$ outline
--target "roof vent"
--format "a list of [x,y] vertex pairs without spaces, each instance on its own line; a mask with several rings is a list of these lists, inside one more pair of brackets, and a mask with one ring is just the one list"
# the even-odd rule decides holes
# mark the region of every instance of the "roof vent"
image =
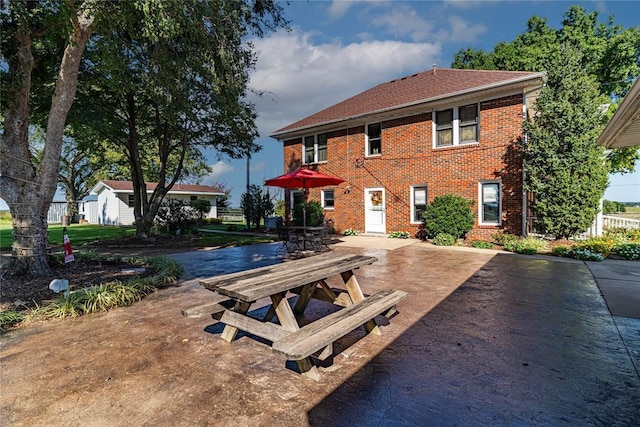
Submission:
[[434,63],[432,67],[433,73],[434,74],[436,74],[437,68],[436,69],[436,64]]

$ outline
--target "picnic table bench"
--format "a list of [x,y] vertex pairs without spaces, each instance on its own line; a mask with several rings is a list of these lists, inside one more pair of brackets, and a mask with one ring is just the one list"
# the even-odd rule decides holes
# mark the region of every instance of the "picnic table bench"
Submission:
[[[319,380],[319,373],[310,358],[315,357],[323,361],[333,355],[333,343],[363,324],[367,334],[379,335],[380,331],[374,318],[381,314],[389,317],[395,313],[396,304],[407,296],[406,292],[395,290],[385,290],[370,296],[364,295],[353,271],[378,260],[370,256],[327,253],[311,257],[245,271],[202,279],[199,284],[216,293],[216,297],[213,301],[184,310],[183,314],[189,317],[199,317],[207,313],[226,325],[220,337],[228,342],[233,342],[239,329],[272,342],[272,349],[290,360],[295,360],[302,374],[315,380]],[[301,327],[295,316],[304,312],[311,299],[319,299],[344,307]],[[251,305],[257,301],[269,297],[272,304],[262,320],[247,315]],[[347,291],[333,289],[327,284],[326,278],[339,274]],[[298,295],[295,304],[292,308],[286,296],[288,292]],[[271,322],[277,316],[278,323]]]

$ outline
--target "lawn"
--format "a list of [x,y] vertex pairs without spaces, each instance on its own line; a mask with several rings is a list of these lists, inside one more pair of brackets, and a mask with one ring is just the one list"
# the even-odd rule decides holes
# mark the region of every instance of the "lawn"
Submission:
[[[67,227],[67,234],[74,248],[89,242],[113,240],[121,239],[134,236],[136,228],[130,227],[106,226],[94,224],[73,224]],[[194,244],[200,246],[214,246],[243,245],[275,241],[272,237],[266,236],[245,236],[234,234],[201,233],[194,236]],[[2,221],[0,224],[0,250],[5,251],[11,249],[12,241],[12,228],[10,222]],[[49,241],[51,245],[61,245],[63,240],[63,227],[58,224],[52,224],[48,226],[49,236]],[[237,224],[206,225],[207,229],[227,230],[231,225],[235,225],[239,229],[243,228]]]

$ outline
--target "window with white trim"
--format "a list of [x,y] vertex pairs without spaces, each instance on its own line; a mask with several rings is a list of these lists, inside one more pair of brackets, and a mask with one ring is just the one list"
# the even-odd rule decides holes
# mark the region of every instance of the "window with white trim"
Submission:
[[304,164],[323,162],[327,161],[327,143],[328,137],[326,133],[325,134],[311,135],[303,138]]
[[427,205],[427,185],[417,185],[415,186],[411,186],[411,223],[419,223],[423,222],[423,213],[425,212]]
[[369,124],[367,127],[367,141],[366,156],[374,156],[381,155],[381,126],[380,122],[375,124]]
[[133,208],[135,205],[135,196],[133,194],[129,194],[128,197],[128,207]]
[[332,189],[330,190],[322,190],[321,195],[321,203],[323,208],[326,209],[334,209],[334,190]]
[[478,125],[479,121],[478,114],[479,109],[478,104],[472,104],[464,106],[458,107],[433,112],[434,147],[443,147],[477,143],[479,138]]
[[484,181],[479,183],[479,211],[478,215],[480,225],[501,225],[502,221],[501,204],[501,181]]

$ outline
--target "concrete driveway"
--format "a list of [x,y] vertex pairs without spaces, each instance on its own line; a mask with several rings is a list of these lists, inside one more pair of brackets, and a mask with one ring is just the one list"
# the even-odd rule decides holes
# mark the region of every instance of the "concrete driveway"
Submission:
[[[279,262],[273,244],[171,255],[185,266],[186,278],[177,287],[159,292],[139,303],[100,315],[19,328],[0,337],[0,425],[190,426],[199,425],[241,426],[500,425],[637,425],[640,421],[640,319],[619,315],[612,316],[593,275],[625,282],[633,290],[639,263],[627,263],[607,269],[607,262],[599,264],[480,251],[444,249],[418,243],[389,250],[375,248],[373,241],[335,247],[335,252],[377,255],[379,261],[356,272],[365,293],[389,288],[406,290],[410,296],[399,304],[400,313],[382,328],[382,336],[366,336],[359,329],[337,343],[334,364],[321,368],[321,382],[304,379],[264,344],[246,335],[229,344],[219,339],[220,327],[207,318],[189,319],[180,315],[180,309],[206,301],[213,294],[197,285],[196,278]],[[309,316],[333,309],[319,302],[310,304]]]

